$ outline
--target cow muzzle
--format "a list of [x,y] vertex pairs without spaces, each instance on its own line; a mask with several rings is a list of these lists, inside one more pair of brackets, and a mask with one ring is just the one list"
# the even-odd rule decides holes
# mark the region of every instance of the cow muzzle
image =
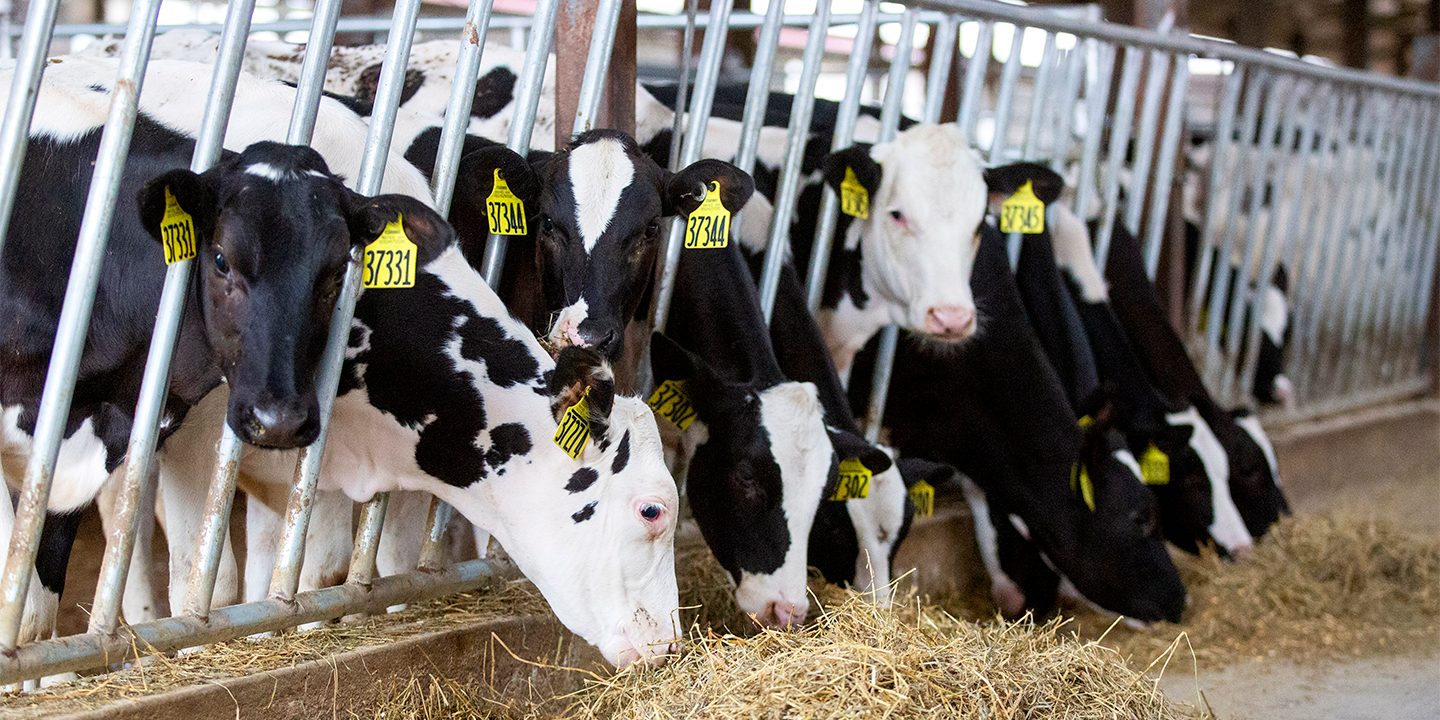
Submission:
[[926,312],[924,324],[924,332],[941,340],[956,342],[966,339],[974,334],[976,327],[976,312],[974,308],[958,305],[931,306]]
[[231,408],[230,419],[231,427],[243,441],[256,446],[277,449],[287,449],[307,446],[317,440],[320,430],[318,404],[312,396],[307,400],[298,400],[287,402],[272,401],[239,406]]
[[768,628],[786,630],[798,627],[803,624],[808,613],[808,600],[795,603],[782,599],[769,602],[761,613],[756,615],[756,621]]

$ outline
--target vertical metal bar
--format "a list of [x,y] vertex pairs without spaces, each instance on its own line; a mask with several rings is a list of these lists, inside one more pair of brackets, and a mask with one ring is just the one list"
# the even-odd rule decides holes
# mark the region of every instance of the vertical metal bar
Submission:
[[493,0],[471,0],[461,35],[457,61],[435,164],[432,182],[436,211],[443,216],[448,216],[465,135],[467,130],[474,98],[474,89],[479,70],[492,12]]
[[1157,271],[1171,195],[1176,160],[1180,153],[1180,144],[1185,108],[1185,102],[1189,79],[1188,56],[1178,56],[1175,60],[1166,112],[1166,117],[1155,177],[1156,183],[1150,207],[1150,216],[1144,243],[1144,250],[1147,276],[1153,280]]
[[47,373],[33,437],[33,451],[29,459],[3,575],[0,579],[0,649],[15,648],[19,635],[24,606],[45,515],[57,457],[67,421],[105,253],[105,249],[138,108],[138,101],[161,0],[141,0],[133,9],[97,157]]
[[984,88],[988,63],[993,50],[993,22],[981,20],[979,24],[976,49],[967,66],[963,91],[957,117],[957,121],[966,138],[975,144],[975,127],[979,112],[979,107]]
[[365,503],[362,507],[348,572],[346,583],[369,587],[376,576],[376,556],[388,501],[388,493],[377,493],[371,500]]
[[1009,125],[1015,90],[1022,66],[1021,61],[1021,47],[1023,43],[1024,28],[1017,24],[1012,26],[1012,37],[1010,51],[1002,70],[1000,85],[998,91],[994,121],[994,132],[989,150],[989,160],[992,165],[998,164],[1001,160],[1008,141]]
[[1094,64],[1096,75],[1087,83],[1086,98],[1086,123],[1080,171],[1078,178],[1074,212],[1082,220],[1086,218],[1098,155],[1100,142],[1104,134],[1105,110],[1114,71],[1115,46],[1087,40],[1087,53],[1097,58]]
[[[89,632],[112,633],[118,626],[124,586],[142,513],[154,512],[143,501],[147,484],[152,483],[158,428],[169,384],[171,362],[187,296],[193,258],[168,266],[132,425],[123,484],[117,496],[115,524],[119,531],[107,539],[89,623]],[[192,172],[203,173],[219,159],[255,0],[241,0],[229,5],[205,108],[190,166]]]
[[1298,398],[1309,400],[1311,387],[1319,377],[1325,363],[1326,330],[1333,305],[1332,296],[1339,294],[1336,289],[1347,252],[1349,230],[1355,204],[1361,199],[1349,183],[1371,172],[1365,168],[1366,136],[1373,129],[1376,134],[1375,150],[1369,154],[1373,157],[1379,152],[1379,128],[1383,123],[1381,104],[1375,92],[1364,91],[1357,98],[1358,110],[1353,128],[1355,137],[1352,144],[1348,132],[1340,139],[1347,154],[1335,179],[1337,192],[1335,206],[1325,238],[1325,251],[1321,258],[1320,272],[1315,279],[1315,292],[1303,338],[1314,356],[1309,364],[1303,368],[1297,383],[1296,393]]
[[[1387,258],[1394,257],[1394,232],[1404,185],[1413,165],[1416,128],[1419,122],[1419,106],[1408,98],[1399,97],[1396,103],[1404,105],[1397,115],[1386,170],[1388,178],[1381,178],[1375,188],[1374,228],[1363,245],[1358,281],[1350,283],[1351,297],[1344,316],[1338,364],[1334,385],[1337,394],[1350,392],[1357,360],[1363,360],[1368,349],[1361,343],[1367,333],[1361,324],[1373,325],[1373,287],[1385,267]],[[1386,224],[1387,207],[1390,214]]]
[[[758,152],[759,140],[768,103],[770,83],[783,19],[783,2],[772,2],[767,9],[756,48],[741,126],[741,134],[736,156],[736,165],[744,172],[752,172]],[[868,55],[879,0],[868,0],[861,10],[861,18],[857,31],[855,55]],[[836,127],[837,135],[841,133],[847,120],[846,105],[843,100]],[[846,101],[851,98],[848,73]],[[854,118],[850,117],[849,126],[853,135]],[[854,104],[858,109],[859,96],[857,88]],[[680,115],[681,105],[677,104],[677,119]]]
[[1332,260],[1343,237],[1344,209],[1350,199],[1347,192],[1349,166],[1355,159],[1356,145],[1351,142],[1351,134],[1357,125],[1363,129],[1372,109],[1361,104],[1366,91],[1358,89],[1343,99],[1341,110],[1341,128],[1334,135],[1335,150],[1328,163],[1330,189],[1328,219],[1318,232],[1309,234],[1315,238],[1314,268],[1307,282],[1297,282],[1297,289],[1305,294],[1298,304],[1294,329],[1295,350],[1292,356],[1303,360],[1303,364],[1291,364],[1297,369],[1295,375],[1297,407],[1305,399],[1308,380],[1319,361],[1319,354],[1316,350],[1317,329],[1326,293]]
[[[1159,119],[1160,102],[1168,74],[1170,56],[1160,51],[1151,51],[1149,55],[1149,72],[1141,112],[1141,120],[1137,137],[1136,158],[1132,171],[1131,187],[1127,195],[1127,205],[1125,219],[1127,229],[1138,237],[1140,233],[1140,223],[1147,193]],[[1156,177],[1156,194],[1168,194],[1168,179]]]
[[294,144],[306,144],[313,133],[319,102],[322,96],[324,79],[328,67],[335,31],[341,11],[342,0],[316,0],[304,59],[297,87],[297,94],[287,134],[287,142]]
[[1056,33],[1046,33],[1046,37],[1041,62],[1037,69],[1032,87],[1032,95],[1022,155],[1025,160],[1033,160],[1038,156],[1042,131],[1043,122],[1047,116],[1053,81],[1052,76],[1057,75],[1053,66],[1057,64]]
[[10,59],[13,54],[12,19],[13,7],[11,0],[0,0],[0,58]]
[[[679,162],[680,168],[698,161],[703,146],[714,97],[733,0],[720,0],[712,2],[695,83],[695,90],[688,113],[688,122]],[[674,288],[675,273],[683,243],[684,219],[677,217],[672,220],[665,247],[664,264],[655,300],[653,326],[655,330],[663,332]],[[819,33],[821,51],[828,26],[829,10],[828,5],[811,25],[811,40]],[[809,86],[813,98],[814,77]],[[809,117],[807,113],[805,123],[808,129]]]
[[[948,85],[950,68],[955,53],[960,20],[958,16],[944,15],[935,26],[931,38],[931,64],[926,86],[927,92],[922,119],[922,123],[934,123],[938,121],[944,102],[944,88]],[[937,94],[932,89],[938,87],[943,91]]]
[[[1294,115],[1281,112],[1281,98],[1294,93],[1294,83],[1289,76],[1279,76],[1272,81],[1266,96],[1260,133],[1255,141],[1249,186],[1251,191],[1245,213],[1244,238],[1236,221],[1227,226],[1225,259],[1243,250],[1243,258],[1238,266],[1224,265],[1234,283],[1217,285],[1212,292],[1211,330],[1215,331],[1215,343],[1207,346],[1205,361],[1205,377],[1219,382],[1218,397],[1229,398],[1232,383],[1224,367],[1227,359],[1238,350],[1239,341],[1245,334],[1240,330],[1246,304],[1244,300],[1250,292],[1251,272],[1258,244],[1265,241],[1257,232],[1270,175],[1271,159],[1274,153],[1275,137],[1281,115]],[[1219,330],[1227,328],[1225,348],[1219,346]],[[1232,239],[1241,246],[1230,245]]]
[[1350,391],[1361,389],[1382,376],[1380,363],[1374,361],[1375,350],[1383,346],[1384,332],[1387,327],[1397,279],[1405,274],[1414,214],[1418,211],[1420,179],[1428,137],[1424,132],[1431,122],[1431,105],[1418,100],[1412,100],[1412,125],[1404,140],[1407,145],[1403,168],[1394,188],[1390,222],[1385,242],[1377,248],[1377,260],[1384,259],[1376,269],[1372,286],[1367,288],[1359,318],[1359,347],[1346,380]]
[[1437,216],[1436,189],[1440,174],[1440,104],[1430,102],[1433,120],[1427,132],[1427,160],[1422,177],[1423,187],[1413,214],[1414,225],[1407,232],[1411,248],[1407,255],[1407,271],[1402,274],[1394,291],[1396,299],[1389,326],[1388,348],[1381,362],[1390,368],[1389,376],[1396,382],[1405,379],[1403,374],[1407,368],[1405,350],[1408,345],[1409,332],[1410,294],[1407,290],[1423,285],[1422,276],[1430,274],[1433,270],[1423,264],[1423,259],[1435,239],[1433,224]]
[[[690,79],[698,0],[686,0],[686,23],[683,36],[679,75],[672,127],[672,135],[667,166],[670,171],[677,172],[683,136],[685,113],[690,83]],[[768,95],[768,76],[765,86]],[[779,12],[783,7],[783,3],[775,11]],[[751,91],[755,90],[752,84]]]
[[[528,153],[539,99],[543,88],[544,75],[553,39],[558,0],[537,0],[524,66],[516,85],[516,110],[507,141],[507,147],[523,156]],[[498,287],[508,241],[505,235],[491,235],[486,245],[482,262],[482,276],[492,288]]]
[[1219,207],[1220,187],[1228,187],[1224,166],[1232,144],[1235,118],[1239,102],[1241,88],[1246,74],[1246,69],[1236,64],[1224,83],[1206,193],[1206,206],[1200,244],[1188,312],[1189,337],[1197,335],[1201,325],[1201,307],[1204,299],[1213,260],[1208,240],[1217,232],[1223,211]]
[[[340,8],[340,0],[325,0],[323,8],[317,6],[303,63],[290,125],[287,132],[287,142],[291,144],[308,144],[313,134]],[[318,482],[318,470],[303,468],[303,455],[296,472],[285,516],[280,540],[277,544],[269,591],[273,597],[284,600],[292,599],[298,588],[304,553],[304,546]],[[238,472],[240,443],[227,424],[223,429],[222,448],[234,448],[235,454],[223,453],[217,463],[220,468],[229,467],[231,476],[222,483],[233,490],[235,482],[234,474]],[[322,404],[322,422],[327,421],[329,408]],[[333,341],[336,328],[332,328],[329,340]]]
[[[207,617],[210,611],[218,566],[221,558],[236,487],[240,458],[243,444],[233,432],[223,432],[217,444],[216,454],[221,461],[217,462],[209,486],[194,558],[186,585],[187,590],[183,606],[184,614],[197,617]],[[176,609],[172,608],[172,614],[177,614]]]
[[598,0],[599,4],[585,66],[572,133],[572,137],[594,128],[599,112],[605,82],[609,69],[615,34],[621,7],[621,0]]
[[[1254,156],[1256,127],[1260,118],[1260,99],[1263,89],[1270,81],[1270,74],[1263,69],[1253,72],[1246,93],[1234,167],[1227,188],[1223,225],[1215,229],[1220,238],[1205,237],[1202,241],[1201,252],[1215,263],[1210,275],[1197,278],[1197,283],[1209,283],[1210,300],[1208,309],[1202,377],[1208,385],[1213,383],[1213,355],[1218,349],[1220,332],[1222,328],[1229,280],[1233,273],[1231,261],[1233,243],[1237,233],[1236,220],[1243,197],[1244,185],[1234,182],[1234,178],[1241,177],[1243,161]],[[1272,112],[1267,114],[1267,119],[1274,116]],[[1211,188],[1213,193],[1218,185]]]
[[1088,41],[1077,38],[1076,45],[1067,52],[1065,58],[1065,76],[1063,92],[1057,107],[1057,114],[1051,152],[1051,168],[1058,173],[1063,173],[1073,139],[1072,132],[1074,121],[1075,108],[1085,75]]
[[452,507],[448,503],[435,499],[431,503],[427,523],[427,529],[419,560],[418,567],[423,570],[438,570],[443,566],[446,558],[446,549],[443,541],[445,532],[453,513]]
[[[1420,280],[1413,295],[1407,300],[1408,307],[1402,327],[1406,330],[1405,342],[1401,349],[1403,365],[1397,377],[1402,378],[1411,373],[1421,376],[1427,373],[1427,368],[1420,366],[1420,349],[1425,337],[1425,327],[1432,287],[1437,280],[1437,256],[1440,252],[1440,228],[1436,228],[1440,220],[1440,209],[1432,203],[1430,219],[1421,238],[1427,244],[1422,259],[1417,269]],[[1432,184],[1432,189],[1440,184],[1440,167],[1436,167],[1436,179]]]
[[[838,151],[850,146],[853,142],[861,95],[868,70],[879,2],[875,0],[867,0],[861,10],[854,46],[847,66],[845,94],[838,109],[836,125],[832,139],[831,152]],[[839,211],[837,194],[828,184],[822,184],[820,210],[807,273],[807,303],[811,313],[817,312],[823,294]],[[954,39],[953,22],[948,50],[953,51]],[[747,121],[751,107],[747,98]],[[758,141],[758,124],[754,134]],[[741,166],[749,172],[750,166]],[[755,90],[752,79],[751,93]]]
[[4,235],[8,228],[23,161],[28,144],[28,133],[52,35],[60,0],[32,0],[28,8],[27,17],[12,74],[12,82],[0,129],[0,249],[3,249]]
[[[1117,216],[1120,185],[1120,175],[1123,169],[1128,149],[1138,91],[1140,72],[1144,56],[1136,46],[1127,46],[1115,111],[1112,122],[1105,180],[1104,204],[1095,252],[1097,264],[1103,268],[1107,258],[1114,220]],[[1094,130],[1098,133],[1103,124]],[[1132,186],[1136,182],[1132,174]],[[1130,202],[1139,202],[1134,197]]]

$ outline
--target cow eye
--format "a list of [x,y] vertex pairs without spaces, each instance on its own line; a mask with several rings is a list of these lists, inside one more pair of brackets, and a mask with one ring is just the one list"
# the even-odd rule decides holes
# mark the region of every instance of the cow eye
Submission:
[[646,521],[653,522],[659,519],[663,513],[664,509],[659,505],[651,503],[645,503],[640,510],[640,514]]
[[230,271],[230,267],[223,254],[218,252],[217,252],[214,258],[215,269],[222,275],[228,275]]
[[542,221],[542,230],[546,235],[553,233],[553,228],[554,230],[552,219],[547,215],[542,215],[541,219]]
[[659,225],[658,221],[651,221],[647,226],[645,230],[645,237],[648,239],[654,238],[658,235],[659,229]]
[[890,215],[894,220],[898,221],[902,221],[904,217],[902,212],[898,210],[891,210]]

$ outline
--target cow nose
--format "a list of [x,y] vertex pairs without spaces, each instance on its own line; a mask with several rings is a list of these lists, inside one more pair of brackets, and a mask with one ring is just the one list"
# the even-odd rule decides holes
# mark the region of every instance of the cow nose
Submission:
[[934,306],[928,309],[925,318],[925,329],[927,333],[950,339],[960,340],[970,336],[975,330],[975,308],[956,305]]
[[298,402],[290,403],[277,402],[273,403],[258,403],[246,408],[236,430],[242,440],[255,446],[283,449],[307,446],[315,441],[320,431],[318,408],[312,403]]
[[757,619],[763,626],[775,629],[789,629],[803,624],[809,607],[800,606],[784,601],[771,601]]
[[615,353],[620,348],[619,335],[614,331],[610,331],[597,341],[590,345],[603,356],[607,358],[613,359]]

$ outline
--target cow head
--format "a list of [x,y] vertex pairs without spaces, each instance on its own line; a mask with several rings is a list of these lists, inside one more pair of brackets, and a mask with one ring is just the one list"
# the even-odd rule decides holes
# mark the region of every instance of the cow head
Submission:
[[[588,412],[584,418],[589,434],[574,459],[552,441],[551,435],[531,438],[525,445],[529,450],[458,493],[457,506],[478,525],[492,533],[523,572],[538,587],[564,626],[597,647],[610,662],[620,667],[636,661],[662,663],[678,637],[678,589],[675,581],[673,539],[680,515],[676,486],[664,463],[661,440],[654,416],[641,399],[615,395],[611,369],[591,350],[567,347],[559,356],[549,383],[554,422],[544,424],[538,433],[554,433],[567,411],[584,397]],[[516,393],[530,393],[532,388],[516,385]]]
[[175,169],[152,180],[139,193],[140,218],[149,233],[162,242],[168,192],[194,222],[197,286],[210,345],[231,389],[227,421],[242,440],[262,447],[285,448],[309,445],[318,436],[320,420],[314,384],[331,319],[354,248],[372,242],[388,224],[402,215],[405,234],[418,248],[417,266],[422,265],[454,241],[453,232],[440,216],[418,200],[393,194],[367,199],[346,188],[314,149],[262,142],[227,157],[202,175]]
[[1168,429],[1159,431],[1150,436],[1153,443],[1169,457],[1169,483],[1150,486],[1161,502],[1162,521],[1167,539],[1182,550],[1196,553],[1201,544],[1213,541],[1223,553],[1238,557],[1248,553],[1254,542],[1243,522],[1230,493],[1230,467],[1224,448],[1192,405],[1181,411],[1167,414]]
[[[535,188],[531,233],[536,239],[536,258],[546,304],[555,317],[548,338],[557,347],[572,345],[595,348],[612,361],[621,355],[625,326],[634,317],[652,279],[663,233],[662,218],[674,215],[686,216],[697,207],[714,181],[720,183],[722,204],[734,214],[745,204],[754,188],[750,177],[733,166],[717,160],[702,160],[674,174],[661,169],[627,134],[598,129],[578,136],[566,150],[549,155],[530,170],[534,176],[521,184]],[[475,180],[476,192],[488,195],[494,168],[504,155],[491,150],[486,156],[463,159],[461,172]],[[523,172],[515,157],[507,162],[517,176]]]
[[[825,181],[839,193],[849,171],[870,196],[868,219],[852,221],[845,239],[846,249],[860,248],[863,287],[867,298],[850,298],[857,304],[878,304],[890,321],[939,341],[959,342],[973,335],[977,326],[974,300],[970,288],[969,279],[979,241],[977,231],[986,211],[986,175],[964,135],[953,125],[917,125],[898,135],[893,142],[872,146],[856,145],[828,156],[825,163]],[[1049,169],[1029,165],[1004,177],[1035,177],[1037,186],[1054,184]]]
[[1231,473],[1231,487],[1236,503],[1248,529],[1254,537],[1262,537],[1280,516],[1290,514],[1290,507],[1282,490],[1275,451],[1258,418],[1246,409],[1238,409],[1231,412],[1234,421],[1230,429],[1221,439],[1229,458]]
[[1291,335],[1288,298],[1288,273],[1283,265],[1277,267],[1269,284],[1262,289],[1260,322],[1261,334],[1254,377],[1252,383],[1252,394],[1259,402],[1291,404],[1294,399],[1294,385],[1284,372],[1284,357]]
[[685,434],[698,436],[686,479],[687,495],[694,517],[713,554],[737,584],[738,606],[766,626],[785,627],[802,623],[808,610],[806,544],[820,499],[837,478],[837,462],[824,426],[822,410],[813,384],[788,382],[765,388],[754,382],[735,382],[724,379],[701,358],[686,351],[658,332],[652,335],[651,362],[656,384],[669,380],[685,381],[697,415]]
[[1085,432],[1079,460],[1087,476],[1090,489],[1087,493],[1082,482],[1075,482],[1076,496],[1070,509],[1079,517],[1071,562],[1067,563],[1070,578],[1084,597],[1104,608],[1146,623],[1164,620],[1178,622],[1186,603],[1186,590],[1167,551],[1163,537],[1156,498],[1142,484],[1140,467],[1118,431],[1114,430],[1109,409],[1101,409]]

